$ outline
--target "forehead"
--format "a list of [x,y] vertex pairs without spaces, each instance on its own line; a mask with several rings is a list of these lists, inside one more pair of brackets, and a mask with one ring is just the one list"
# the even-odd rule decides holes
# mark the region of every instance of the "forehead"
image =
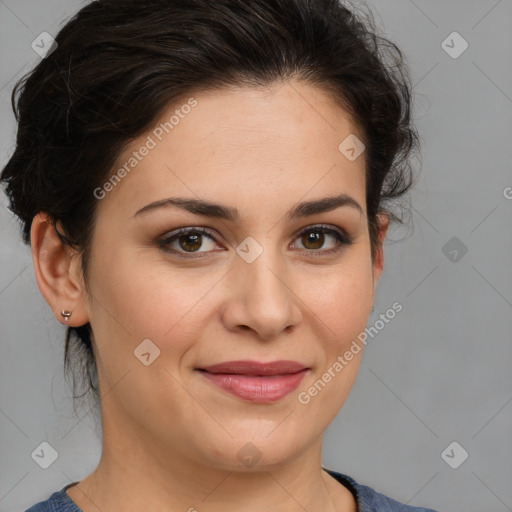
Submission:
[[313,196],[351,193],[365,208],[365,189],[364,154],[351,162],[340,149],[339,145],[349,137],[363,138],[350,116],[342,109],[331,95],[311,85],[297,82],[290,82],[262,88],[234,87],[221,90],[201,91],[181,98],[163,111],[147,132],[129,144],[121,154],[107,179],[121,169],[125,171],[99,207],[106,208],[112,207],[116,196],[116,207],[132,213],[148,202],[171,196],[199,197],[207,199],[224,199],[226,204],[236,203],[242,211],[244,204],[264,204],[278,200],[282,203],[295,203],[309,193]]

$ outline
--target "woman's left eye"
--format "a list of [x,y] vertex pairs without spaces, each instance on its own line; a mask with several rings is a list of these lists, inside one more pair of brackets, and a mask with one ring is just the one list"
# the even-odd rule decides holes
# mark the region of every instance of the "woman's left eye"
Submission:
[[[217,246],[214,235],[208,229],[195,227],[193,228],[182,228],[169,234],[158,242],[160,247],[167,252],[171,252],[184,257],[197,257],[190,254],[199,253],[210,252]],[[305,228],[299,233],[296,240],[299,240],[303,247],[299,249],[318,256],[340,252],[346,246],[352,245],[353,241],[351,237],[344,233],[335,229],[322,225]],[[210,250],[200,251],[199,249],[203,248],[205,238],[211,245]],[[320,250],[330,238],[333,239],[329,248]]]
[[[305,247],[303,248],[309,252],[320,253],[314,255],[317,256],[336,253],[342,250],[346,246],[353,244],[353,239],[343,232],[321,225],[318,226],[308,227],[300,232],[298,238]],[[326,235],[334,240],[330,248],[320,251],[316,250],[325,244]],[[311,245],[308,247],[305,245]]]

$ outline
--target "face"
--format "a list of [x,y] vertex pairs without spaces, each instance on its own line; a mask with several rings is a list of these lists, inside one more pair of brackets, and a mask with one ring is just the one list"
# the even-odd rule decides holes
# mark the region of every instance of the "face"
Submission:
[[[380,252],[372,263],[366,212],[364,154],[351,162],[337,147],[351,133],[363,138],[348,115],[330,97],[313,86],[292,82],[258,90],[245,88],[197,93],[168,109],[150,131],[133,142],[119,158],[114,173],[126,163],[125,171],[98,192],[97,215],[90,260],[90,299],[81,304],[92,326],[101,394],[107,394],[102,403],[105,428],[141,441],[153,453],[227,469],[248,467],[246,455],[253,455],[259,467],[274,467],[307,451],[331,422],[345,400],[357,373],[361,354],[353,344],[366,325],[382,263]],[[210,366],[232,361],[272,362],[293,361],[297,366],[277,366],[266,370],[281,376],[261,377],[261,368],[237,366],[203,371]],[[338,197],[328,208],[321,200]],[[210,209],[193,201],[220,205]],[[170,198],[186,200],[179,204],[164,201]]]

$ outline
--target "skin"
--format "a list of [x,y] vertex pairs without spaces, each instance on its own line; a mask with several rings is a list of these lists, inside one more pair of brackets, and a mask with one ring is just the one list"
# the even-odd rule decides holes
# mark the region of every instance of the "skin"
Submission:
[[[312,85],[292,81],[263,88],[232,88],[193,94],[199,104],[98,204],[90,262],[91,297],[87,295],[79,270],[79,254],[62,245],[44,212],[35,217],[31,231],[34,268],[38,286],[59,322],[63,308],[72,311],[68,325],[92,324],[101,398],[103,450],[97,470],[66,492],[83,511],[187,511],[193,507],[200,511],[356,511],[353,495],[321,468],[322,434],[346,400],[359,368],[362,350],[307,404],[299,403],[298,394],[312,386],[365,328],[383,263],[382,247],[389,221],[380,216],[379,245],[372,261],[366,214],[364,155],[350,162],[337,148],[350,133],[363,137],[348,114],[331,97]],[[267,361],[286,359],[300,361],[310,368],[297,390],[272,404],[255,404],[219,390],[194,368],[236,359]],[[236,222],[199,216],[173,206],[134,216],[136,211],[154,201],[176,196],[198,198],[239,209],[240,219]],[[156,241],[180,227],[208,227],[216,239],[202,238],[198,258],[187,258],[164,251]],[[363,212],[349,206],[288,221],[284,214],[297,203],[345,193],[358,202]],[[301,229],[322,223],[347,233],[354,242],[331,255],[321,253],[337,245],[330,233],[317,245],[298,235]],[[246,262],[234,249],[250,235],[265,249],[253,263]],[[145,338],[152,340],[162,353],[147,367],[133,353]],[[262,457],[247,468],[236,454],[250,441]],[[146,141],[150,131],[132,143],[118,159],[121,166]],[[175,240],[171,247],[185,255],[190,239],[181,237],[185,249]],[[161,114],[165,121],[188,98]]]

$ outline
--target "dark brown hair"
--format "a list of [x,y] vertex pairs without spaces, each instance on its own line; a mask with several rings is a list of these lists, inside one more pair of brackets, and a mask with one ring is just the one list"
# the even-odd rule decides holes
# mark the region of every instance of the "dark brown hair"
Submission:
[[[395,221],[403,220],[389,207],[412,185],[413,175],[410,157],[419,144],[411,118],[411,84],[401,51],[395,44],[377,34],[372,15],[333,0],[97,0],[85,6],[64,26],[56,37],[57,48],[16,84],[11,98],[18,125],[15,151],[0,176],[10,201],[10,209],[21,220],[24,243],[30,244],[30,225],[37,212],[47,212],[53,224],[59,222],[63,241],[81,252],[84,281],[87,287],[89,252],[94,225],[97,200],[93,191],[107,179],[121,151],[129,142],[149,129],[165,108],[180,97],[202,90],[218,89],[232,85],[264,87],[276,82],[294,78],[317,86],[330,93],[353,117],[364,135],[366,166],[366,194],[369,232],[373,256],[378,243],[377,213],[382,212]],[[81,376],[88,379],[88,389],[98,393],[90,325],[67,328],[64,367],[69,370],[70,359],[80,361]]]

